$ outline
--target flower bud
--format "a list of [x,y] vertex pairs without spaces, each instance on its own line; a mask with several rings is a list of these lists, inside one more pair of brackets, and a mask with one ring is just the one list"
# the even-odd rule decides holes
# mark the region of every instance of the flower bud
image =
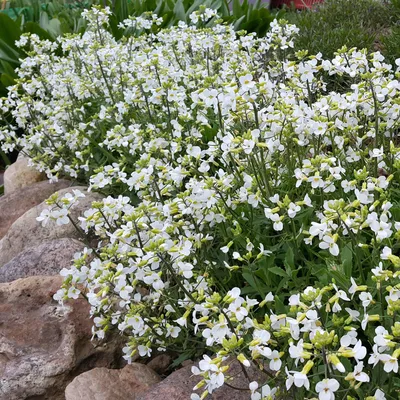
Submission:
[[304,366],[301,372],[303,374],[307,375],[312,368],[314,364],[314,362],[310,360],[309,360]]
[[250,363],[244,355],[243,353],[242,353],[237,356],[238,361],[242,363],[244,366],[249,367],[250,367]]
[[337,370],[342,373],[346,372],[345,371],[345,368],[343,364],[340,361],[338,357],[334,354],[329,354],[327,358],[330,363],[334,365]]

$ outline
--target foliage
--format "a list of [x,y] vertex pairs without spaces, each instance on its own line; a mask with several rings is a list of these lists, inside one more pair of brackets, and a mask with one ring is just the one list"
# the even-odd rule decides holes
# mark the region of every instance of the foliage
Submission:
[[288,13],[287,18],[292,23],[299,27],[300,33],[298,40],[296,42],[296,48],[301,50],[305,49],[309,51],[309,54],[316,54],[321,52],[324,57],[332,58],[338,49],[344,46],[351,48],[355,47],[372,51],[376,50],[377,43],[384,34],[385,30],[393,24],[393,6],[379,0],[330,0],[310,10],[294,13]]
[[245,30],[248,32],[255,32],[259,36],[264,36],[268,29],[270,24],[274,18],[283,16],[284,12],[282,11],[272,13],[269,9],[268,4],[261,0],[251,3],[247,0],[171,0],[141,0],[128,2],[124,0],[108,0],[108,4],[112,10],[113,14],[110,19],[111,28],[115,37],[120,38],[123,32],[116,30],[117,24],[130,16],[135,17],[141,16],[145,13],[151,13],[155,14],[159,17],[163,18],[163,23],[159,26],[162,28],[170,27],[175,25],[180,21],[189,22],[189,15],[195,11],[208,8],[216,10],[218,14],[225,22],[232,23],[236,30]]
[[[90,24],[84,35],[59,39],[64,53],[59,55],[56,44],[24,34],[18,44],[29,52],[20,69],[17,82],[1,105],[2,112],[16,121],[0,131],[4,152],[20,146],[51,179],[66,175],[90,183],[91,188],[109,194],[80,217],[79,230],[100,240],[98,247],[89,247],[75,258],[72,268],[61,271],[66,280],[55,298],[60,301],[84,295],[90,303],[95,336],[103,339],[111,328],[126,336],[125,358],[129,361],[136,351],[145,358],[156,348],[179,350],[183,357],[204,356],[194,374],[203,376],[192,399],[203,398],[229,379],[229,363],[236,358],[245,369],[252,365],[265,373],[265,380],[249,383],[248,392],[251,399],[287,398],[287,389],[293,398],[345,399],[396,399],[399,388],[398,361],[400,354],[400,330],[397,316],[400,309],[399,255],[400,216],[399,185],[400,71],[385,63],[380,53],[368,55],[366,51],[340,50],[332,60],[292,51],[298,28],[274,21],[266,38],[237,33],[229,26],[204,27],[210,19],[218,20],[214,10],[204,9],[190,15],[191,24],[153,31],[164,22],[157,15],[126,19],[121,28],[143,33],[117,40],[102,27],[108,23],[107,10],[94,9],[84,13]],[[69,211],[82,195],[78,190],[59,199],[55,194],[37,220],[45,224],[69,224]],[[354,83],[343,93],[326,91],[326,76],[345,76]],[[18,127],[26,132],[22,138],[15,134]]]
[[394,64],[395,60],[400,57],[400,27],[399,23],[400,19],[400,0],[391,0],[392,12],[392,19],[394,23],[391,26],[385,33],[384,31],[381,38],[382,46],[382,52],[385,56],[387,60]]
[[81,32],[84,27],[84,21],[81,17],[82,10],[91,7],[93,3],[90,1],[71,3],[65,0],[12,0],[9,5],[8,14],[11,18],[16,19],[21,18],[22,25],[28,24],[33,25],[32,23],[38,24],[41,28],[49,33],[54,39],[62,34],[74,32]]

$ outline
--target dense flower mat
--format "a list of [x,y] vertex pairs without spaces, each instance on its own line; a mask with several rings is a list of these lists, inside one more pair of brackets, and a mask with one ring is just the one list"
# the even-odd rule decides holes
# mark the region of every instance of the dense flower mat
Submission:
[[[192,14],[192,24],[151,32],[160,19],[151,16],[123,21],[133,34],[117,42],[106,30],[107,10],[93,9],[84,13],[90,28],[81,36],[67,36],[54,43],[39,40],[35,35],[25,36],[18,43],[30,51],[30,56],[21,63],[18,83],[0,103],[6,124],[0,134],[4,151],[20,147],[51,180],[66,175],[83,182],[106,195],[81,217],[77,228],[100,244],[77,255],[72,268],[64,271],[65,283],[55,297],[60,301],[84,295],[91,305],[94,337],[105,338],[112,327],[127,336],[125,358],[129,361],[133,355],[150,356],[153,350],[177,350],[183,358],[204,357],[193,373],[203,377],[191,399],[202,399],[229,380],[229,361],[237,358],[245,370],[252,366],[265,373],[265,379],[248,383],[249,399],[286,398],[288,388],[293,399],[396,399],[399,387],[400,325],[399,244],[400,92],[399,73],[378,54],[341,48],[333,60],[292,50],[298,28],[275,21],[265,39],[234,31],[230,26],[219,25],[213,9]],[[53,196],[38,221],[69,224],[68,212],[83,194],[77,191],[63,197]],[[342,83],[342,91],[332,93],[327,85],[328,77]],[[213,28],[203,28],[203,21],[217,20]]]

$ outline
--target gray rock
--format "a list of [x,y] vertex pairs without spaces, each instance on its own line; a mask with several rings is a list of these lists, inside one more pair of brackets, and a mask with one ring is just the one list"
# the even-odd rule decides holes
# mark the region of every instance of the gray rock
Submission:
[[0,239],[4,236],[12,224],[22,215],[33,207],[39,204],[48,198],[53,193],[64,188],[71,186],[71,182],[67,180],[60,180],[56,183],[49,183],[48,181],[38,182],[0,197]]
[[16,162],[10,165],[6,170],[4,174],[4,193],[6,194],[11,193],[17,190],[30,185],[36,182],[42,181],[46,179],[46,175],[42,172],[40,172],[34,168],[29,166],[29,158],[18,158]]
[[13,282],[0,284],[0,325],[1,329],[0,352],[0,400],[9,400],[37,399],[44,400],[64,400],[65,387],[75,376],[95,367],[117,367],[121,356],[120,352],[121,340],[109,340],[107,346],[90,341],[92,321],[89,317],[89,306],[86,300],[82,299],[66,302],[62,308],[52,297],[62,283],[62,277],[47,277],[41,276],[20,279]]
[[66,400],[135,400],[142,393],[147,390],[160,381],[160,377],[151,369],[144,364],[134,363],[119,370],[118,369],[96,368],[90,371],[84,373],[75,378],[67,387],[65,393]]
[[[44,209],[49,207],[44,201],[42,203],[31,209],[25,213],[15,221],[9,229],[7,233],[0,241],[0,266],[4,265],[10,261],[20,253],[26,249],[31,247],[38,246],[45,241],[64,238],[79,238],[79,234],[75,227],[70,223],[65,225],[56,225],[55,221],[50,221],[44,228],[36,219]],[[57,191],[61,197],[74,189],[80,189],[87,197],[80,199],[78,204],[71,209],[71,217],[76,223],[78,220],[78,216],[82,215],[84,211],[90,207],[93,201],[97,201],[101,199],[101,195],[91,192],[87,192],[85,187],[73,187]]]
[[75,253],[83,250],[84,244],[76,240],[69,238],[64,238],[47,241],[37,246],[29,248],[19,254],[6,264],[0,268],[0,283],[10,282],[20,278],[24,278],[30,276],[47,275],[45,276],[58,275],[61,269],[70,267]]

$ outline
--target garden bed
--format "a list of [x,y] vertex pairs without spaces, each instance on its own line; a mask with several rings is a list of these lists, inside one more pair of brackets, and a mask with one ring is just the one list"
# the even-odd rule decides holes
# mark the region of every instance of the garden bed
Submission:
[[[32,254],[41,240],[75,239],[84,249],[75,255],[71,266],[60,271],[64,281],[53,297],[61,306],[85,299],[94,341],[114,343],[117,336],[122,342],[123,358],[129,363],[163,353],[177,354],[170,370],[193,361],[181,374],[190,373],[195,381],[191,400],[210,398],[234,389],[250,400],[271,399],[395,399],[399,392],[398,361],[400,354],[400,286],[399,275],[400,199],[399,195],[400,59],[391,63],[381,53],[344,46],[329,55],[329,43],[321,53],[300,47],[307,37],[306,22],[327,11],[324,7],[291,16],[301,22],[298,26],[274,19],[265,35],[244,32],[220,19],[216,10],[204,7],[190,13],[183,22],[167,27],[161,17],[153,13],[124,19],[118,24],[123,38],[116,37],[111,10],[98,7],[82,13],[88,24],[84,34],[59,38],[57,43],[24,33],[16,44],[24,53],[15,83],[2,103],[4,125],[0,133],[5,151],[20,149],[52,182],[66,178],[75,183],[72,189],[63,189],[18,218],[0,239],[0,267],[17,264],[14,258]],[[30,274],[15,266],[13,274]],[[381,5],[368,1],[385,15]],[[231,383],[240,373],[239,386]]]

